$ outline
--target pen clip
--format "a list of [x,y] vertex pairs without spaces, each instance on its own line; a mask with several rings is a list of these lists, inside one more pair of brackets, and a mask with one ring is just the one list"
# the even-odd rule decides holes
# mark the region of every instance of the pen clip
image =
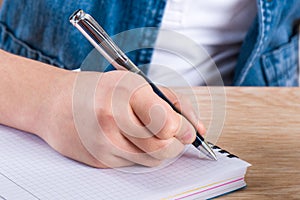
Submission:
[[128,70],[137,73],[141,70],[131,62],[128,58],[118,47],[111,39],[108,35],[103,29],[96,21],[93,17],[88,14],[86,14],[83,10],[79,9],[72,14],[69,19],[72,24],[83,34],[100,53],[117,69],[122,70]]

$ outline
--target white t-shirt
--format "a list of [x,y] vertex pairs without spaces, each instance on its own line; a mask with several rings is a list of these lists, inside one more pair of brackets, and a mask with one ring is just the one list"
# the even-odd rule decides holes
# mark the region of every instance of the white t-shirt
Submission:
[[[154,82],[169,86],[178,86],[189,85],[193,86],[202,85],[220,85],[217,77],[221,74],[225,85],[232,84],[233,72],[242,42],[256,14],[256,1],[252,0],[211,0],[207,1],[197,0],[168,0],[162,21],[161,30],[169,30],[177,32],[173,35],[171,31],[164,34],[160,33],[158,36],[156,47],[154,51],[148,75]],[[199,54],[206,54],[198,51],[202,46],[216,64],[219,74],[209,58]],[[184,37],[178,34],[184,34]],[[168,44],[159,44],[161,43],[170,43]],[[173,54],[177,51],[177,55]]]

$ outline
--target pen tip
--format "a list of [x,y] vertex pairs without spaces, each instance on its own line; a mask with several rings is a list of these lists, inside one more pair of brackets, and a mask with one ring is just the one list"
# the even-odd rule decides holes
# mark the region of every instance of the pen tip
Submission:
[[206,155],[206,156],[215,161],[217,161],[218,160],[216,155],[212,149],[210,147],[207,142],[203,141],[202,142],[201,146],[200,144],[198,148],[201,152],[207,152],[205,153]]
[[214,154],[210,154],[212,159],[216,161],[218,160],[215,154],[213,153]]

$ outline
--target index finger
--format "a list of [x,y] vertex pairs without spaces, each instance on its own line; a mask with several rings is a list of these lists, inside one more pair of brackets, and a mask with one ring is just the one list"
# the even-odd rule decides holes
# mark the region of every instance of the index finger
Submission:
[[191,123],[187,121],[184,117],[173,110],[170,105],[154,93],[150,85],[146,84],[145,86],[137,88],[133,93],[130,100],[130,104],[133,111],[137,117],[141,122],[152,134],[161,139],[169,139],[175,137],[185,144],[190,143],[194,141],[196,132],[194,128]]
[[200,120],[199,113],[196,113],[192,103],[191,103],[190,99],[183,95],[175,92],[169,88],[164,87],[160,87],[160,88],[163,92],[178,110],[187,118],[189,122],[193,124],[193,125],[196,129],[201,135],[205,135],[206,131],[206,129],[202,122]]

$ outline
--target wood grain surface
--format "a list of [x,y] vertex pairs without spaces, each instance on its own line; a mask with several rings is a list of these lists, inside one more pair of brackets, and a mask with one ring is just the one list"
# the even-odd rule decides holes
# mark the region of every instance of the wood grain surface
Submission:
[[[300,199],[300,88],[257,88],[237,87],[219,88],[215,87],[211,88],[199,87],[192,90],[184,88],[176,88],[175,91],[189,96],[194,104],[199,106],[201,119],[207,127],[217,127],[222,125],[221,134],[217,141],[217,145],[227,150],[252,164],[248,170],[246,176],[247,188],[219,198],[222,199]],[[213,105],[216,104],[225,104],[222,109],[213,112],[213,107],[222,108],[222,105]],[[225,119],[212,120],[219,115],[224,116],[225,109]],[[213,128],[208,128],[208,139],[210,134],[215,135],[209,131],[214,131]],[[216,135],[212,138],[216,141]]]

